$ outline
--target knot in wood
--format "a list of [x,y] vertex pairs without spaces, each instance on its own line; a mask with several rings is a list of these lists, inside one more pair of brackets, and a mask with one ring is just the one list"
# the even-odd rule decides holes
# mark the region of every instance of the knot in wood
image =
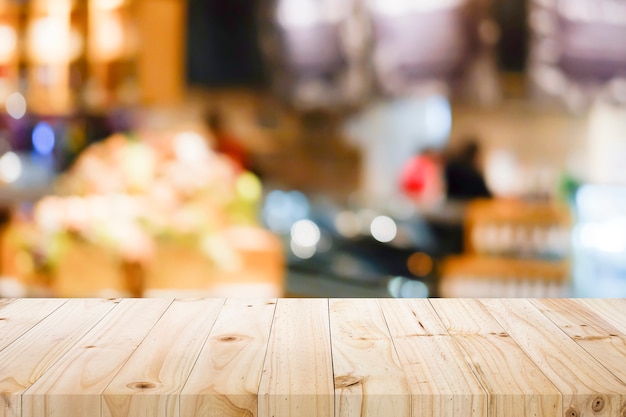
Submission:
[[564,417],[579,417],[579,414],[577,410],[573,408],[569,408],[565,413]]
[[222,336],[217,339],[218,341],[223,342],[234,342],[240,340],[241,340],[241,338],[237,336],[231,335],[225,335],[227,336]]
[[133,382],[128,384],[127,383],[127,387],[133,389],[138,389],[142,390],[149,389],[154,389],[157,385],[151,382]]
[[605,400],[603,397],[597,396],[592,400],[592,404],[591,407],[594,412],[601,412],[605,405]]
[[346,376],[339,376],[335,377],[334,381],[336,389],[337,388],[347,388],[358,384],[362,382],[360,378],[348,375],[344,375]]

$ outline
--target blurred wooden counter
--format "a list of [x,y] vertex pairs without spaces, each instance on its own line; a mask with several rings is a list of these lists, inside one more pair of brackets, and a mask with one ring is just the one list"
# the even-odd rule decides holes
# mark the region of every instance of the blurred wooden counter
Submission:
[[626,417],[626,299],[519,299],[515,300],[461,299],[186,299],[0,299],[0,416],[258,416],[291,417],[324,416],[484,416],[591,416]]

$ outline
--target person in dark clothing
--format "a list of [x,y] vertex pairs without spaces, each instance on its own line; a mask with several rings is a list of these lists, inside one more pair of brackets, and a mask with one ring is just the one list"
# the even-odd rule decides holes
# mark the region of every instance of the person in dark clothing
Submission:
[[466,200],[474,198],[490,198],[492,195],[488,188],[481,172],[478,166],[478,160],[480,153],[480,147],[478,143],[475,139],[471,138],[464,143],[457,155],[454,155],[447,160],[444,170],[444,175],[447,188],[446,194],[448,199],[455,200]]

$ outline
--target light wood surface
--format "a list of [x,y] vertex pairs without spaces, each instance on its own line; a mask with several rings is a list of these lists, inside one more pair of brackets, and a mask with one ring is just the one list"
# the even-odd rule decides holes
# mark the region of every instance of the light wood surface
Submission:
[[397,416],[472,417],[626,417],[626,300],[556,299],[181,299],[0,299],[0,417],[100,416],[221,417]]

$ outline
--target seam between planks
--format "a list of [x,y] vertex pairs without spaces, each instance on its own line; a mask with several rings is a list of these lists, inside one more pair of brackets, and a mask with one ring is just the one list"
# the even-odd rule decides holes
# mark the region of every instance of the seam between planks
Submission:
[[[432,303],[430,299],[427,299],[428,304],[432,310],[449,337],[454,347],[461,355],[471,371],[475,379],[483,390],[486,396],[486,402],[487,406],[485,410],[487,417],[491,417],[489,404],[491,403],[492,395],[490,391],[486,386],[483,381],[481,377],[476,373],[475,368],[469,359],[465,351],[460,345],[455,336],[449,332],[450,328],[444,322],[440,315],[438,311]],[[498,417],[497,415],[492,417]]]
[[[544,371],[540,364],[536,363],[524,347],[520,345],[516,338],[507,331],[506,328],[502,322],[498,320],[498,318],[492,314],[488,307],[479,299],[477,301],[500,326],[504,329],[508,336],[515,344],[520,350],[539,371],[559,394],[563,413],[565,413],[567,409],[563,399],[565,394],[560,390],[556,384]],[[557,326],[560,332],[564,333],[561,328]],[[528,304],[535,308],[529,301]],[[542,316],[544,314],[540,312]]]
[[269,346],[272,340],[273,335],[275,330],[275,325],[274,327],[276,317],[276,313],[278,305],[281,299],[277,297],[275,300],[274,309],[271,322],[269,331],[268,333],[268,337],[263,361],[261,365],[261,370],[259,378],[257,385],[257,394],[256,392],[257,400],[257,417],[260,413],[259,406],[260,403],[259,398],[261,385],[260,383],[263,377],[263,372],[266,363],[269,350]]
[[[397,358],[398,358],[398,365],[402,371],[404,378],[408,380],[407,377],[406,372],[400,360],[400,356],[393,336],[391,333],[386,315],[385,315],[384,310],[380,305],[379,299],[376,299],[376,304],[383,319],[392,345]],[[413,416],[413,394],[409,388],[409,405],[410,415]]]
[[333,388],[332,393],[332,397],[333,417],[337,417],[337,411],[336,406],[337,398],[335,380],[335,375],[333,355],[332,344],[333,337],[332,334],[331,317],[330,302],[330,298],[326,298],[327,317],[328,319],[327,323],[328,329],[328,346],[330,357],[331,377]]
[[212,331],[217,321],[220,316],[227,301],[227,298],[224,298],[222,305],[218,314],[217,313],[209,330],[208,330],[205,338],[201,346],[195,359],[194,363],[191,367],[189,372],[184,382],[181,386],[179,393],[177,404],[178,408],[178,412],[179,416],[182,416],[181,407],[181,401],[180,395],[186,386],[192,373],[196,366],[199,358],[203,351],[210,337]]
[[[73,348],[88,334],[106,317],[114,311],[118,306],[120,301],[113,303],[115,304],[112,308],[102,315],[99,319],[95,321],[91,327],[87,329],[80,335],[76,337],[75,343],[71,345],[68,349],[53,362],[52,362],[48,368],[40,377],[41,378],[61,360],[66,357]],[[24,395],[28,393],[31,388],[37,381],[35,381],[25,390],[24,390],[20,396],[20,406],[23,414],[24,407],[23,400]],[[60,306],[64,306],[69,300],[68,300]],[[106,299],[109,301],[113,301],[113,299]],[[33,330],[31,328],[29,331]]]
[[[538,311],[541,315],[547,319],[558,328],[564,334],[578,346],[586,352],[596,363],[619,381],[626,385],[626,380],[623,380],[612,372],[610,369],[601,362],[590,352],[581,344],[575,339],[564,331],[559,324],[553,321],[549,316],[545,315],[537,305],[533,302],[529,300],[528,304]],[[614,327],[609,322],[605,320],[600,316],[598,316],[599,319],[610,327]],[[593,312],[587,307],[589,306],[581,305],[580,306],[589,312]]]
[[104,392],[108,389],[110,385],[117,376],[122,370],[126,364],[135,353],[136,351],[141,345],[152,330],[165,314],[169,309],[175,300],[176,299],[172,299],[168,305],[163,311],[159,318],[155,321],[153,325],[146,333],[144,337],[141,341],[132,351],[132,352],[123,362],[114,376],[110,378],[109,382],[107,384],[102,390],[99,396],[99,416],[102,417],[103,403]]
[[[7,348],[7,347],[11,345],[21,338],[44,320],[63,306],[69,302],[69,299],[65,299],[63,303],[62,303],[57,307],[52,310],[46,315],[44,316],[30,327],[23,332],[7,345],[0,349],[0,352]],[[2,306],[2,308],[6,307],[12,304],[18,304],[15,302],[10,302],[10,303]],[[21,300],[25,302],[29,302],[29,299],[15,299],[16,302]]]

